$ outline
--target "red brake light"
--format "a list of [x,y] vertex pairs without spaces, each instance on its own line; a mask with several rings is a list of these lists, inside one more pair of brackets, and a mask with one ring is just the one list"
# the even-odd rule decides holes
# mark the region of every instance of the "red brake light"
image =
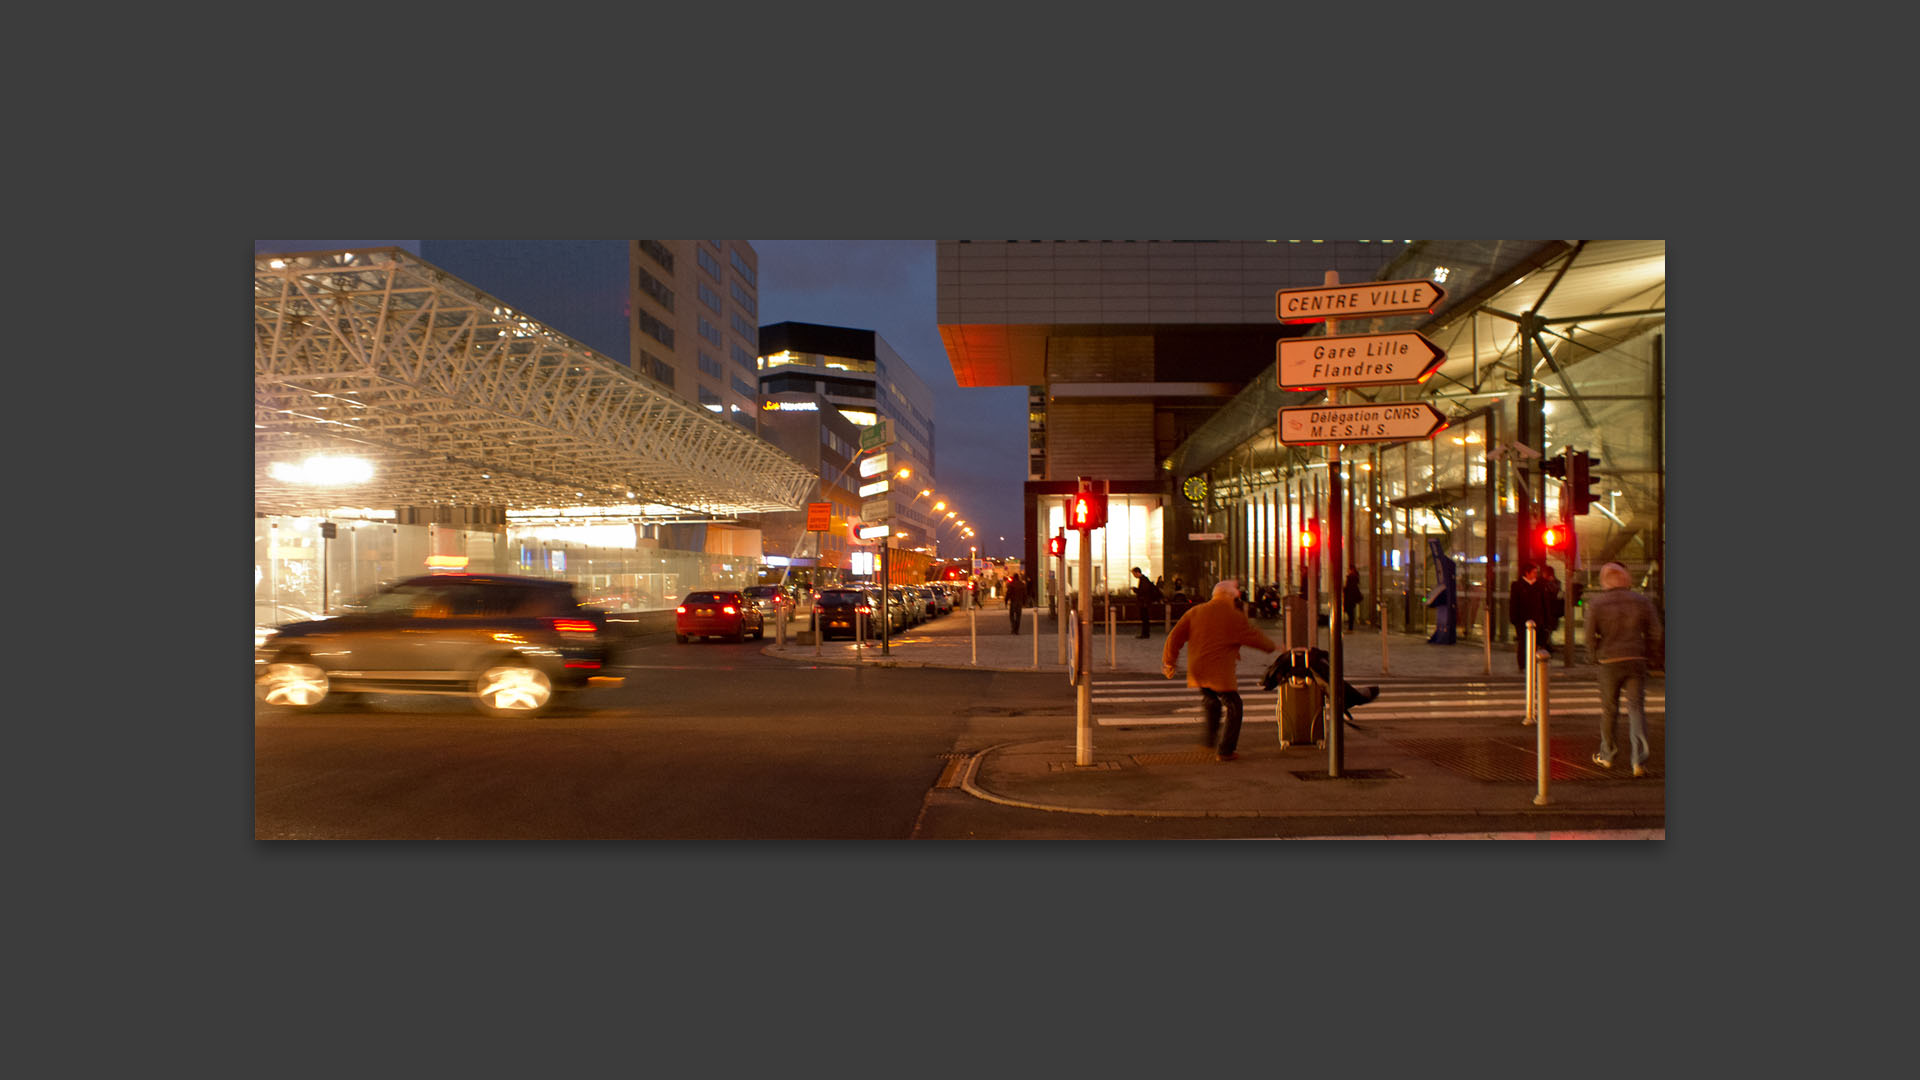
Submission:
[[551,621],[555,631],[571,632],[594,632],[596,628],[594,623],[588,620],[558,618]]
[[856,606],[855,611],[860,614],[870,614],[871,610],[869,606],[864,604]]
[[687,610],[686,605],[681,605],[676,607],[676,614],[684,614]]
[[736,610],[734,606],[730,605],[724,605],[721,610],[723,614],[731,615],[736,614]]

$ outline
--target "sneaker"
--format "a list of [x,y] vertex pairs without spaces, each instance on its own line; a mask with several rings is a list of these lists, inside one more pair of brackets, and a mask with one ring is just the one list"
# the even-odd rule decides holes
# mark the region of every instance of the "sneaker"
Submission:
[[1227,762],[1236,760],[1238,756],[1236,752],[1224,752],[1216,755],[1216,760],[1222,762]]
[[1636,778],[1643,778],[1648,775],[1647,768],[1643,765],[1634,765],[1632,768],[1632,776]]
[[1592,755],[1592,762],[1599,767],[1610,769],[1612,764],[1610,759],[1597,752]]

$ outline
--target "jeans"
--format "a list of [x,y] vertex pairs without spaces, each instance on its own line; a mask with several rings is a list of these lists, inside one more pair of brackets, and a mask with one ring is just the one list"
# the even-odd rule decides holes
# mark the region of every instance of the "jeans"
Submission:
[[1022,608],[1011,605],[1009,609],[1012,633],[1018,635],[1020,631],[1021,618]]
[[[1221,755],[1235,752],[1242,723],[1243,703],[1241,696],[1235,691],[1217,691],[1201,688],[1204,700],[1207,744],[1214,745],[1218,736],[1217,750]],[[1226,719],[1224,732],[1221,728],[1222,702],[1225,706]]]
[[1651,755],[1646,733],[1644,702],[1647,664],[1642,658],[1599,663],[1598,684],[1602,712],[1599,755],[1611,763],[1617,751],[1615,738],[1619,697],[1624,690],[1626,697],[1631,745],[1631,764],[1642,766]]

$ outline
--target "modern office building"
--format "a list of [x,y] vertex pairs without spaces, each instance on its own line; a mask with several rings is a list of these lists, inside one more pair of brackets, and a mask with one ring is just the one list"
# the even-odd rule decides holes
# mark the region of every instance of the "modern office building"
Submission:
[[[859,505],[885,500],[890,547],[907,554],[900,565],[921,565],[937,553],[940,539],[952,540],[954,533],[944,516],[932,510],[937,494],[936,436],[932,392],[908,363],[876,331],[796,322],[785,322],[761,327],[759,363],[763,418],[817,408],[828,409],[860,430],[885,421],[890,438],[885,475],[861,476],[856,469],[849,479],[858,500],[853,517],[863,520]],[[863,496],[857,493],[885,481],[888,489]],[[831,437],[831,427],[821,425],[821,439]],[[823,483],[831,487],[831,474],[823,474]]]
[[[1594,454],[1600,504],[1575,520],[1572,553],[1556,553],[1570,582],[1590,580],[1603,561],[1623,561],[1658,599],[1664,554],[1664,387],[1665,247],[1662,241],[1516,241],[1159,242],[943,241],[937,244],[938,322],[958,384],[1029,387],[1030,461],[1022,558],[1034,560],[1064,523],[1063,498],[1083,475],[1112,484],[1108,527],[1092,535],[1095,588],[1126,589],[1130,566],[1196,587],[1227,576],[1302,592],[1310,582],[1292,539],[1303,522],[1329,519],[1331,447],[1280,439],[1278,409],[1326,402],[1327,390],[1281,387],[1275,353],[1282,338],[1412,330],[1427,335],[1447,357],[1424,383],[1343,388],[1342,403],[1427,401],[1451,428],[1427,439],[1349,444],[1341,457],[1343,541],[1376,618],[1410,629],[1434,619],[1424,600],[1457,567],[1458,625],[1472,632],[1491,614],[1496,637],[1506,634],[1502,608],[1512,563],[1541,559],[1539,523],[1563,518],[1562,488],[1541,467],[1571,448]],[[1440,284],[1446,297],[1429,311],[1332,323],[1283,323],[1276,316],[1276,292],[1323,286],[1331,270],[1342,284],[1416,279]],[[1069,531],[1065,587],[1076,588],[1078,537]],[[1325,598],[1341,569],[1321,565],[1312,587]]]

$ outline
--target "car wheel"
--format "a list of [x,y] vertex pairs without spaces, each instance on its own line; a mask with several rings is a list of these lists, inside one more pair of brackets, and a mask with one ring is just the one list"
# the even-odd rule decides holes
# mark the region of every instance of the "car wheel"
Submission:
[[687,635],[679,633],[675,633],[675,638],[678,643],[683,644],[688,643],[689,639]]
[[303,710],[314,709],[327,699],[331,688],[326,672],[303,656],[288,655],[276,658],[268,667],[262,681],[265,689],[265,703]]
[[524,717],[538,715],[550,706],[554,698],[553,685],[547,675],[536,668],[518,661],[498,661],[481,671],[474,684],[474,698],[481,712],[489,716],[506,717]]

